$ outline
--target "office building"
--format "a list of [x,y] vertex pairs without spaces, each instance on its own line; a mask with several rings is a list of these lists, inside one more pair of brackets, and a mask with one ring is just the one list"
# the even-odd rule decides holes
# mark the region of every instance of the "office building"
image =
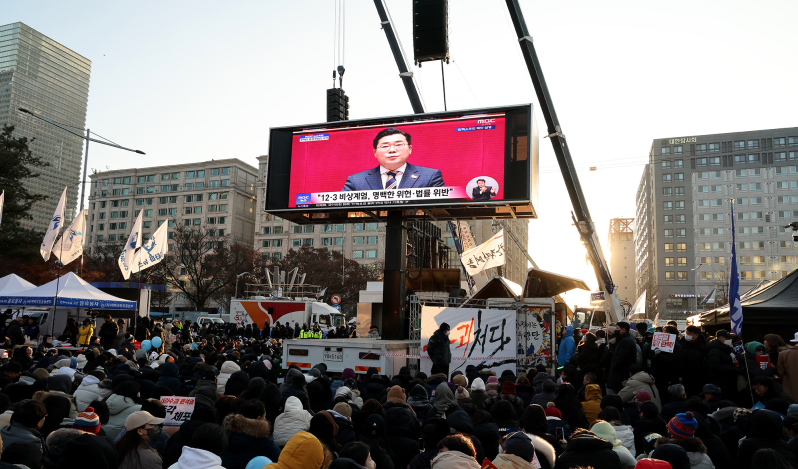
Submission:
[[89,60],[28,26],[20,22],[0,26],[0,125],[11,125],[15,127],[14,136],[36,139],[28,144],[34,155],[49,163],[48,167],[34,169],[40,175],[25,183],[32,193],[48,196],[46,200],[35,204],[31,209],[32,220],[22,220],[22,227],[45,231],[65,186],[68,186],[65,222],[70,223],[77,209],[83,156],[83,139],[17,110],[23,108],[42,117],[67,126],[80,134],[85,126],[91,64]]
[[[258,156],[259,168],[257,202],[260,212],[257,219],[255,237],[255,248],[265,256],[280,260],[291,248],[297,249],[304,245],[319,247],[323,247],[343,253],[346,258],[355,260],[363,265],[385,260],[385,224],[367,217],[351,224],[305,225],[297,225],[262,211],[265,206],[265,185],[268,156]],[[502,272],[506,278],[523,285],[527,270],[527,259],[516,244],[507,235],[506,246],[508,264]],[[468,221],[475,243],[480,244],[489,239],[501,228],[493,225],[489,219],[478,221]],[[441,229],[443,240],[450,248],[448,256],[450,268],[460,268],[461,266],[447,222],[433,222]],[[528,220],[511,220],[506,222],[523,247],[528,244]]]
[[700,305],[701,299],[716,288],[716,298],[727,297],[732,237],[731,220],[733,199],[741,294],[762,282],[778,280],[795,269],[798,250],[786,225],[798,219],[798,127],[708,135],[657,139],[651,145],[649,160],[640,182],[637,201],[638,233],[636,237],[638,288],[647,290],[650,303],[649,318],[658,312],[664,316],[682,319],[714,305]]
[[610,220],[610,225],[608,237],[608,243],[610,255],[610,272],[620,300],[625,300],[634,305],[636,298],[635,265],[635,248],[633,236],[634,224],[634,218],[615,218]]

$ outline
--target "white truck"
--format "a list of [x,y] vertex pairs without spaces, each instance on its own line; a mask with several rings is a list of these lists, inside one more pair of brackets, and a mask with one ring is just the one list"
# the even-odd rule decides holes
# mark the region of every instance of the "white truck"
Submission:
[[340,373],[346,368],[353,368],[357,374],[364,374],[372,366],[381,374],[390,376],[398,373],[401,367],[406,366],[408,362],[407,357],[410,341],[406,340],[379,340],[360,338],[356,339],[292,339],[283,341],[283,367],[295,365],[303,371],[309,371],[315,364],[324,363],[327,367],[328,372]]
[[328,331],[345,325],[344,315],[336,309],[324,303],[308,298],[276,298],[255,297],[248,299],[231,299],[231,321],[245,327],[248,324],[256,324],[261,330],[267,322],[272,326],[278,322],[282,325],[287,325],[293,328],[295,324],[312,326],[318,323],[322,332],[326,335]]

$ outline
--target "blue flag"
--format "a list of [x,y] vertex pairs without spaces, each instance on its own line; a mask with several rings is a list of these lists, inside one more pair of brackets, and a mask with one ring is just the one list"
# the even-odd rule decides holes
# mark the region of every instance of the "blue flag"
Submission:
[[713,288],[709,294],[698,304],[702,305],[707,304],[707,303],[711,297],[712,298],[716,290],[716,288]]
[[731,209],[732,231],[731,272],[730,270],[729,299],[728,299],[730,310],[731,332],[741,337],[741,328],[743,320],[743,315],[741,305],[739,290],[739,275],[736,256],[736,242],[735,237],[736,233],[734,221],[735,218],[733,209],[734,201],[730,202]]

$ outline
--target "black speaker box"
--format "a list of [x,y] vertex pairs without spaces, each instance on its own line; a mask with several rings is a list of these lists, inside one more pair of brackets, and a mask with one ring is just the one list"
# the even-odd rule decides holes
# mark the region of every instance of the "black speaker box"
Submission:
[[413,35],[414,59],[417,64],[425,61],[442,60],[448,61],[449,57],[448,40],[448,0],[413,0]]

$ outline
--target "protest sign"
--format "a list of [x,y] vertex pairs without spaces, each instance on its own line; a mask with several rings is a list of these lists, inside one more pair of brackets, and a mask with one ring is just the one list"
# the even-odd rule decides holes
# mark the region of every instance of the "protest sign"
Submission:
[[770,365],[769,356],[765,355],[766,356],[756,356],[756,361],[758,365],[762,370],[766,370],[769,366]]
[[195,397],[162,396],[161,400],[166,410],[166,417],[164,421],[164,426],[179,426],[190,419],[193,413],[195,402]]
[[669,353],[673,353],[675,343],[676,339],[676,334],[672,334],[659,332],[655,332],[653,336],[652,350],[658,350]]
[[516,310],[500,310],[477,308],[422,307],[421,324],[421,370],[429,375],[432,365],[427,349],[430,338],[443,322],[449,324],[451,331],[449,338],[452,358],[449,368],[449,373],[459,370],[464,372],[468,365],[494,370],[499,377],[504,370],[516,371]]

